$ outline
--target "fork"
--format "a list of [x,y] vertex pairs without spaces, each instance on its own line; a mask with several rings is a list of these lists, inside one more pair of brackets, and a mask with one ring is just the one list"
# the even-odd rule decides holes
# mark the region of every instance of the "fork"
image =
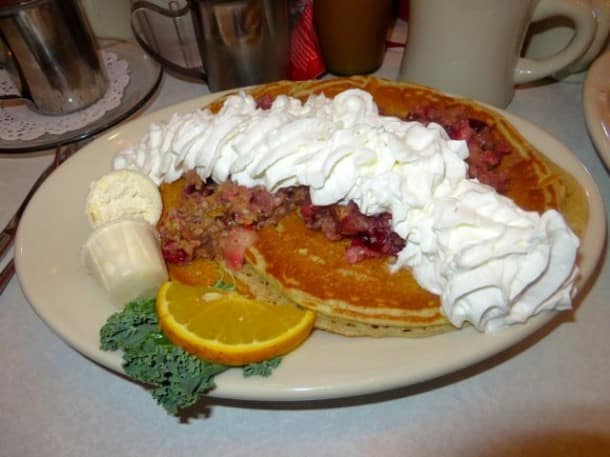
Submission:
[[[56,147],[53,161],[41,174],[34,183],[14,215],[0,234],[0,258],[2,258],[13,243],[16,235],[19,222],[24,211],[33,195],[40,186],[52,172],[68,158],[84,145],[82,141],[81,144],[77,143]],[[12,257],[0,273],[0,295],[2,294],[15,272],[14,258]]]

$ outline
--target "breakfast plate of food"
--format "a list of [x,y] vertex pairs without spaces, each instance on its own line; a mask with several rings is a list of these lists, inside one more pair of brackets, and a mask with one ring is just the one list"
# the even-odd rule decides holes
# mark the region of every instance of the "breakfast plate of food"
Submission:
[[[24,293],[41,319],[63,339],[89,359],[140,380],[125,360],[134,346],[142,347],[136,332],[117,329],[126,309],[168,347],[175,348],[208,362],[217,375],[205,393],[215,397],[245,400],[294,401],[348,397],[398,388],[447,374],[485,359],[514,345],[584,298],[580,292],[593,277],[606,234],[604,205],[594,181],[574,154],[548,134],[517,116],[419,86],[361,76],[325,81],[283,82],[206,96],[164,109],[133,121],[95,140],[66,162],[42,185],[24,214],[17,237],[16,268]],[[281,337],[262,337],[254,343],[233,343],[251,329],[234,330],[251,316],[241,313],[233,322],[228,310],[257,310],[257,332],[273,332],[276,310],[286,324]],[[244,370],[222,368],[279,360],[270,376],[244,377]],[[147,319],[133,315],[148,298]]]
[[610,59],[610,52],[609,50],[596,59],[588,71],[585,81],[583,91],[585,120],[591,137],[600,157],[608,168],[610,168]]

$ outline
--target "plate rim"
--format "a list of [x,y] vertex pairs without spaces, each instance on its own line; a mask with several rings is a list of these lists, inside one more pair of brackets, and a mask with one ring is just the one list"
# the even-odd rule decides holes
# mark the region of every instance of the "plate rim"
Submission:
[[[293,369],[299,358],[297,353],[307,348],[302,348],[286,357],[279,369],[269,378],[244,380],[239,370],[231,370],[216,377],[217,387],[208,393],[209,397],[239,400],[270,401],[305,401],[344,398],[386,391],[411,385],[445,375],[467,367],[500,353],[534,333],[557,316],[557,312],[546,312],[531,319],[525,324],[504,329],[492,334],[480,334],[471,328],[429,338],[446,338],[451,342],[451,335],[464,335],[470,333],[491,342],[489,347],[483,344],[458,360],[445,360],[425,370],[405,373],[394,367],[390,378],[374,372],[350,385],[337,386],[322,381],[316,385],[286,385],[279,382],[279,372]],[[109,150],[111,145],[119,143],[126,137],[137,137],[137,130],[145,130],[152,123],[168,119],[175,112],[187,112],[210,103],[217,98],[236,89],[219,93],[209,94],[169,106],[126,123],[104,134],[86,146],[77,154],[69,159],[52,174],[33,197],[25,212],[16,237],[15,259],[17,274],[25,296],[40,319],[70,346],[91,360],[119,373],[123,373],[118,353],[100,351],[97,347],[84,346],[74,331],[67,331],[65,323],[49,314],[49,309],[40,298],[40,292],[34,289],[36,281],[27,271],[28,266],[32,266],[27,243],[33,240],[27,236],[35,229],[30,226],[36,218],[36,214],[52,192],[77,164],[85,163],[100,149],[105,149],[108,158],[112,157]],[[591,244],[592,254],[585,258],[581,269],[587,281],[594,279],[594,271],[601,257],[606,234],[605,211],[594,211],[604,207],[602,196],[595,182],[582,162],[570,149],[541,128],[526,120],[500,109],[493,109],[502,115],[529,141],[533,144],[547,157],[557,163],[555,155],[560,155],[561,161],[568,161],[575,166],[569,170],[585,189],[590,209],[590,218],[583,239]],[[388,338],[384,341],[400,341],[399,345],[409,347],[422,339]],[[311,338],[321,338],[324,343],[339,338],[349,338],[331,334],[319,336],[315,334]],[[553,144],[553,155],[543,151],[535,143]],[[578,300],[582,301],[588,288],[581,283]],[[99,174],[110,170],[109,160],[105,171],[99,167]],[[370,339],[362,338],[374,345],[383,346]],[[523,130],[536,136],[534,142]],[[593,236],[593,231],[601,232],[603,236]],[[114,147],[113,155],[118,149]]]
[[595,149],[607,168],[610,169],[610,49],[598,57],[589,68],[583,86],[583,100],[585,119],[588,131],[594,145]]

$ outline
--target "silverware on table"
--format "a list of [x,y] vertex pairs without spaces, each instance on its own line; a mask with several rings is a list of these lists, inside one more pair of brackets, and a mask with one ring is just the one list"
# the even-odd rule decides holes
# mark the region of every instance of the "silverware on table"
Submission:
[[[56,148],[53,162],[45,169],[34,183],[28,193],[15,213],[0,234],[0,259],[4,256],[14,241],[20,219],[31,198],[40,186],[46,179],[56,168],[81,147],[84,143],[74,143],[66,146],[59,146]],[[15,270],[14,259],[11,259],[0,273],[0,296],[14,274]]]

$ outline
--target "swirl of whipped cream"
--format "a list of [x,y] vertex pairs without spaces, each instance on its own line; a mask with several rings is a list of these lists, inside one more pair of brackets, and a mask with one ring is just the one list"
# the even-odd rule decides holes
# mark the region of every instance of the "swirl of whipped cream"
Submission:
[[465,142],[451,140],[440,125],[406,122],[394,117],[380,115],[370,93],[352,88],[330,99],[322,95],[313,96],[303,103],[294,98],[279,95],[268,110],[258,109],[252,97],[243,93],[230,96],[217,114],[202,109],[188,114],[176,114],[165,124],[153,125],[139,143],[122,151],[114,158],[113,167],[135,169],[146,174],[157,183],[176,180],[187,170],[194,169],[204,179],[211,178],[217,182],[229,179],[246,186],[262,185],[271,191],[294,185],[309,186],[312,203],[316,205],[355,202],[363,214],[370,215],[391,211],[393,229],[407,242],[390,269],[410,268],[420,286],[441,296],[442,312],[458,327],[467,322],[484,331],[523,321],[543,310],[569,308],[578,271],[575,262],[579,241],[558,212],[550,211],[540,214],[523,210],[491,188],[467,177],[468,150]]
[[523,211],[509,199],[494,192],[472,180],[465,180],[449,195],[408,214],[404,228],[408,236],[408,242],[391,268],[411,267],[419,285],[441,296],[442,310],[454,325],[460,327],[467,321],[482,330],[490,331],[509,324],[522,322],[546,309],[569,309],[578,269],[574,266],[579,240],[567,226],[562,216],[553,209],[541,214]]

